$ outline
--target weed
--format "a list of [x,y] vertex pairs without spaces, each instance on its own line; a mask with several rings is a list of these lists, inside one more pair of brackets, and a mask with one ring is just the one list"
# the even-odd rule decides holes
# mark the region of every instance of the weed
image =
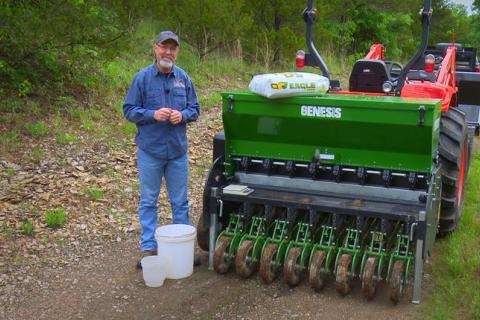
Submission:
[[82,128],[87,131],[91,131],[94,127],[94,124],[92,120],[87,117],[82,117],[81,120],[81,128]]
[[18,87],[18,94],[20,97],[24,97],[31,93],[32,89],[32,84],[27,80],[25,80],[19,84]]
[[76,100],[71,96],[60,96],[56,98],[55,102],[55,106],[59,109],[68,109],[74,107],[76,107]]
[[130,122],[124,122],[122,125],[122,132],[127,136],[133,136],[137,133],[137,129],[135,124]]
[[96,201],[102,199],[104,195],[104,191],[99,188],[95,187],[89,187],[88,186],[87,191],[91,199]]
[[58,133],[56,139],[57,143],[62,144],[73,143],[77,141],[77,137],[74,135],[67,133]]
[[66,211],[62,208],[54,208],[56,209],[51,209],[46,211],[45,216],[46,225],[51,228],[57,228],[62,226],[66,223],[67,217]]
[[201,165],[199,165],[195,168],[195,172],[198,174],[203,174],[206,170],[205,166]]
[[3,234],[5,238],[9,239],[12,238],[15,233],[15,230],[9,225],[5,222],[4,222],[1,227],[0,229],[2,234]]
[[199,101],[202,107],[207,109],[212,107],[216,105],[220,105],[222,100],[221,101],[221,96],[217,93],[213,93],[206,96],[200,96]]
[[37,115],[41,113],[41,109],[39,104],[37,101],[30,99],[26,102],[26,106],[25,107],[27,111],[31,114]]
[[22,223],[21,227],[23,234],[28,235],[32,235],[34,230],[34,226],[32,221],[27,220]]
[[13,177],[15,173],[15,169],[11,167],[7,167],[5,171],[7,175],[7,178],[9,178]]
[[21,100],[17,98],[18,99],[2,99],[0,102],[0,112],[11,113],[15,113],[21,110],[22,109],[22,105]]
[[43,159],[44,153],[40,148],[36,147],[32,150],[31,156],[33,161],[33,162],[38,163]]
[[4,132],[0,134],[0,145],[4,146],[9,147],[15,148],[19,141],[20,141],[19,136],[16,130],[12,130],[11,132]]
[[60,112],[56,111],[58,112],[55,114],[54,122],[54,126],[56,129],[61,128],[64,123],[65,122],[60,113]]
[[90,110],[90,115],[93,120],[99,120],[101,118],[102,114],[102,113],[99,109],[93,108],[91,109]]
[[27,131],[29,135],[35,138],[37,138],[45,136],[48,134],[49,130],[45,122],[37,122],[35,123],[30,123],[25,126]]
[[66,110],[71,119],[82,119],[82,118],[87,116],[86,112],[78,107],[76,106],[71,106],[70,108],[69,106]]

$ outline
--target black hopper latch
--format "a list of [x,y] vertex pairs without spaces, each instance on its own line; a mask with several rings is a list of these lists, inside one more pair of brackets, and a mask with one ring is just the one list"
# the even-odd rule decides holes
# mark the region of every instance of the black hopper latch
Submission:
[[418,110],[419,112],[419,121],[418,125],[420,126],[424,126],[425,120],[425,108],[422,104],[422,106],[420,106]]
[[227,97],[228,111],[231,112],[233,111],[234,102],[234,98],[233,95],[230,95]]

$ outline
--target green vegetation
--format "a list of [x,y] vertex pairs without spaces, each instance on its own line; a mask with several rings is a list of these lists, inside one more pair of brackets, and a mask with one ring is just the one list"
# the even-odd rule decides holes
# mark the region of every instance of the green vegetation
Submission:
[[32,221],[27,220],[22,223],[21,227],[23,234],[28,235],[32,235],[34,230],[34,226]]
[[5,171],[7,175],[8,178],[14,177],[13,176],[15,173],[15,169],[11,167],[10,167],[5,170]]
[[77,141],[77,137],[75,135],[67,133],[61,132],[62,133],[58,133],[57,136],[56,140],[58,144],[62,144],[73,143]]
[[35,138],[37,138],[45,136],[48,134],[49,130],[45,122],[37,122],[35,123],[30,123],[26,125],[26,129],[29,135]]
[[67,219],[67,215],[66,211],[62,208],[54,208],[56,209],[51,209],[46,211],[45,215],[45,219],[46,225],[50,228],[57,228],[62,226],[66,223]]
[[8,239],[13,237],[15,233],[15,232],[14,228],[9,225],[5,222],[1,224],[0,231],[3,236]]
[[44,152],[39,148],[38,147],[34,147],[31,153],[31,155],[33,162],[38,163],[41,161],[44,155]]
[[88,187],[87,190],[87,192],[91,199],[96,201],[104,198],[104,193],[102,189],[95,187]]
[[424,300],[424,307],[429,319],[478,319],[480,315],[480,218],[480,204],[478,200],[480,196],[480,151],[477,151],[472,163],[468,178],[464,206],[458,229],[445,239],[440,239],[436,244],[433,258],[431,262],[431,271],[435,284],[430,296]]

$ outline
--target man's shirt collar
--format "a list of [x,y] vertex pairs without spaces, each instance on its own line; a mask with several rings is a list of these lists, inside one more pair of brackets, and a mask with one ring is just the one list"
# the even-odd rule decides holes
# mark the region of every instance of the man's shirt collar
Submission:
[[175,64],[173,66],[170,72],[171,73],[166,74],[161,72],[160,71],[157,66],[156,63],[153,63],[151,66],[151,70],[153,75],[155,76],[164,74],[167,75],[173,74],[176,79],[178,75],[178,69]]

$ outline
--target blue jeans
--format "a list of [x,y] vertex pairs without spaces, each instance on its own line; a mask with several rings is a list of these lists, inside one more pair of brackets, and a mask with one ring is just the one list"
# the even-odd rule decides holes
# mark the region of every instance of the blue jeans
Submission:
[[137,147],[138,153],[138,169],[140,189],[139,218],[142,230],[140,247],[141,251],[157,249],[157,244],[154,236],[157,224],[158,215],[157,212],[157,202],[161,187],[162,179],[165,175],[167,190],[172,210],[173,224],[189,224],[189,209],[187,193],[188,185],[188,157],[187,153],[175,159],[163,159],[157,158]]

